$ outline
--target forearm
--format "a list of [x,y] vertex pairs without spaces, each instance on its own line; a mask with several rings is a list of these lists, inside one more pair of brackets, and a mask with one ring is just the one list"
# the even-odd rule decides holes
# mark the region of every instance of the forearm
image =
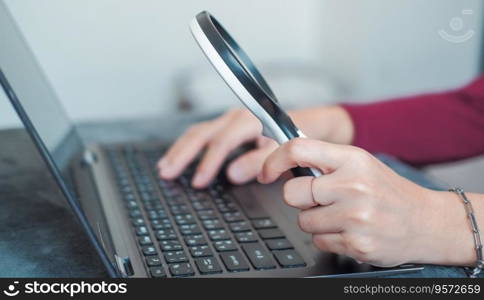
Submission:
[[340,106],[333,105],[335,106],[324,106],[305,109],[292,111],[289,114],[297,126],[302,130],[304,134],[311,138],[339,144],[350,144],[353,139],[354,129],[352,121],[347,111]]
[[354,105],[350,104],[343,105],[350,115],[355,128],[353,144],[374,153],[387,153],[413,165],[422,165],[456,160],[484,154],[484,76],[467,86],[458,90],[447,92],[408,97],[375,103]]

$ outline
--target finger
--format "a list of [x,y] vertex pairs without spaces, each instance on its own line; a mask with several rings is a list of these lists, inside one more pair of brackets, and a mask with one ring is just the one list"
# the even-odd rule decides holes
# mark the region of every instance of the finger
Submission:
[[341,199],[341,195],[335,192],[334,187],[337,186],[338,177],[328,176],[321,176],[319,177],[307,176],[295,177],[285,182],[283,189],[283,194],[285,202],[290,206],[303,210],[305,210],[319,205],[324,206],[331,205],[339,199]]
[[267,157],[277,146],[273,145],[269,145],[248,152],[242,155],[236,159],[232,162],[230,164],[227,170],[227,175],[230,181],[235,184],[242,184],[246,183],[255,178],[260,171],[262,167],[263,163]]
[[313,235],[312,239],[313,243],[317,248],[321,250],[343,255],[346,255],[347,250],[345,244],[344,239],[341,233],[329,233],[327,234],[317,234]]
[[298,220],[299,226],[301,230],[305,232],[314,234],[333,233],[337,233],[343,231],[344,227],[345,220],[344,215],[344,211],[336,204],[325,206],[319,206],[304,210],[299,213]]
[[216,175],[220,169],[224,161],[231,151],[247,141],[251,138],[251,135],[244,135],[234,136],[232,131],[236,129],[228,128],[221,130],[219,134],[213,138],[211,142],[209,142],[207,150],[199,164],[195,173],[192,183],[193,186],[197,188],[202,188],[208,185],[210,182]]
[[234,149],[239,145],[235,142],[226,141],[222,142],[213,143],[209,145],[199,164],[193,177],[192,184],[195,188],[202,188],[208,185],[215,176],[222,165],[225,159],[233,149]]
[[304,167],[310,167],[319,169],[326,173],[331,173],[344,163],[346,158],[349,146],[339,145],[324,142],[315,140],[300,138],[296,138],[282,145],[271,154],[265,161],[261,172],[257,179],[262,183],[270,183],[274,181],[284,172],[297,166]]
[[283,191],[284,201],[290,206],[300,209],[304,210],[319,205],[314,201],[313,190],[313,180],[315,180],[315,177],[309,176],[302,177],[297,177],[289,180],[284,184]]
[[257,142],[257,146],[260,147],[264,147],[269,146],[275,149],[275,148],[279,147],[278,146],[277,142],[272,139],[261,135],[261,136],[258,137]]
[[160,177],[167,179],[172,179],[180,175],[180,174],[205,146],[210,139],[219,129],[220,125],[216,122],[210,122],[199,124],[187,130],[170,148],[167,152],[160,160],[157,165],[159,169]]

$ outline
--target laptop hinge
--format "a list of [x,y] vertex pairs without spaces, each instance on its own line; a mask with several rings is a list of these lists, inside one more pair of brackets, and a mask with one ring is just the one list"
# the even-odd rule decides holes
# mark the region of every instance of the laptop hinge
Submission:
[[93,151],[86,149],[83,153],[82,155],[81,164],[85,166],[91,166],[95,164],[98,161],[97,156]]
[[125,256],[121,257],[116,254],[115,255],[116,262],[119,272],[121,273],[122,277],[129,277],[134,275],[134,271],[129,256]]

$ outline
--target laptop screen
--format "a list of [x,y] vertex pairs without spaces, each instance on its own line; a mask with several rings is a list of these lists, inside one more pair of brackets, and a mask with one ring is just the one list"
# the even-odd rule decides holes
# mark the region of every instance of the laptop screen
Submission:
[[[101,237],[109,236],[105,219],[100,208],[100,201],[93,196],[88,199],[74,199],[75,193],[67,189],[72,181],[68,178],[71,159],[85,149],[74,125],[69,118],[33,54],[4,2],[0,0],[0,82],[20,116],[24,113],[28,120],[23,119],[25,125],[35,142],[51,171],[85,229],[105,264],[109,265],[104,259],[107,251],[110,255],[109,259],[113,259],[112,244]],[[101,250],[99,239],[104,241],[105,252]],[[38,138],[34,137],[36,131]],[[96,228],[95,232],[92,228]]]
[[65,170],[68,162],[73,155],[82,149],[82,143],[73,126],[41,69],[18,28],[12,19],[4,3],[0,2],[0,40],[2,45],[0,51],[0,66],[37,131],[61,171]]

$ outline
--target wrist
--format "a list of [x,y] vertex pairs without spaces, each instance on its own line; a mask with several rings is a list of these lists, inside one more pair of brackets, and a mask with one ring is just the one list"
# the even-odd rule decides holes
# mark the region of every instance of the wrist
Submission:
[[288,113],[298,127],[309,137],[315,139],[323,140],[334,143],[343,144],[350,144],[353,138],[354,131],[351,119],[347,112],[340,106],[335,105],[292,111]]
[[426,198],[426,211],[420,216],[423,220],[420,233],[414,246],[418,253],[414,262],[421,263],[462,266],[474,266],[476,262],[475,246],[473,240],[472,229],[463,204],[456,194],[445,191],[434,191],[428,190]]

